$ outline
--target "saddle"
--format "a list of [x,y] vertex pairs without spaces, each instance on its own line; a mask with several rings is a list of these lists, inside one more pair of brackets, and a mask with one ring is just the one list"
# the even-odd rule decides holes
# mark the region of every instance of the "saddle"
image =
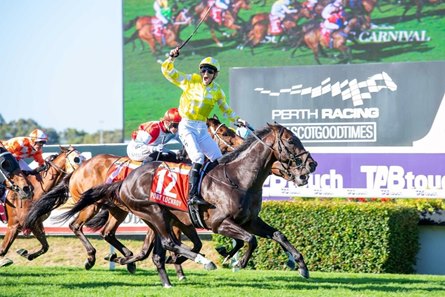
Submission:
[[109,184],[115,182],[123,180],[127,177],[130,172],[139,167],[143,164],[139,161],[134,161],[126,157],[123,157],[117,161],[109,168],[107,176],[105,183]]
[[[189,190],[189,172],[191,168],[190,164],[180,163],[163,162],[156,170],[151,186],[150,195],[148,199],[153,202],[183,211],[188,211],[194,226],[200,228],[205,228],[199,213],[199,206],[189,206],[187,202]],[[204,176],[219,163],[216,162],[206,162],[201,172],[199,181],[198,192],[201,192],[201,184]]]

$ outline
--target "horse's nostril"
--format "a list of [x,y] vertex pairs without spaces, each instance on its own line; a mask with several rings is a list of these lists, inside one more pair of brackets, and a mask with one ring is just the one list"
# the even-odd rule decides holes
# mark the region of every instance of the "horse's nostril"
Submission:
[[23,190],[23,192],[27,193],[25,194],[30,194],[32,191],[31,187],[27,186],[24,186],[22,190]]

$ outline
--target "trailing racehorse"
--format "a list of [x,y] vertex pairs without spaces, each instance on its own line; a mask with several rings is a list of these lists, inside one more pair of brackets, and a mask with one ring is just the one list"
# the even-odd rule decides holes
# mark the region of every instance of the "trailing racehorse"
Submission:
[[321,64],[319,57],[319,52],[324,53],[323,48],[332,48],[340,51],[343,61],[348,62],[352,59],[351,50],[346,44],[348,37],[355,35],[370,28],[370,20],[369,16],[363,15],[355,16],[348,20],[347,25],[342,29],[330,33],[330,40],[328,40],[323,36],[321,27],[319,22],[310,22],[303,26],[298,40],[292,53],[293,57],[296,50],[303,41],[308,48],[312,49],[315,61],[319,64]]
[[[308,277],[309,273],[301,255],[290,243],[283,234],[263,221],[259,216],[262,199],[262,185],[269,174],[274,162],[279,161],[298,186],[306,185],[309,174],[315,170],[317,164],[303,146],[298,138],[289,130],[280,125],[271,125],[256,132],[234,151],[222,157],[202,179],[201,196],[213,206],[199,208],[199,220],[205,228],[210,229],[214,232],[248,243],[248,249],[240,263],[240,267],[245,267],[257,244],[255,235],[275,240],[296,260],[302,276]],[[180,180],[181,168],[159,162],[152,162],[133,170],[124,181],[92,188],[83,194],[81,200],[69,211],[63,215],[61,219],[68,219],[79,211],[96,203],[117,203],[123,205],[140,218],[156,232],[164,249],[172,251],[194,261],[211,267],[214,264],[198,253],[200,246],[200,241],[192,222],[187,212],[161,205],[147,199],[148,196],[155,200],[164,195],[168,195],[168,189],[172,190]],[[184,248],[171,233],[171,225],[179,227],[183,233],[193,241],[198,240],[198,245],[192,249]],[[168,188],[160,192],[151,190],[161,186],[153,180],[167,180]],[[163,282],[167,287],[170,283],[166,277]]]
[[[47,252],[48,248],[48,243],[44,232],[43,223],[44,218],[36,220],[34,224],[28,226],[27,229],[23,228],[25,218],[29,211],[32,204],[39,199],[43,194],[48,192],[55,186],[62,181],[65,176],[75,170],[83,159],[83,157],[75,148],[71,147],[66,148],[62,147],[59,154],[50,156],[45,162],[46,169],[35,175],[29,175],[27,178],[33,190],[33,194],[31,199],[25,199],[17,197],[16,193],[10,191],[7,197],[6,205],[7,221],[7,229],[0,248],[0,256],[4,257],[20,231],[28,234],[32,232],[40,243],[41,247],[35,251],[29,252],[23,248],[16,251],[30,261]],[[5,258],[0,262],[0,266],[13,264],[11,260]]]
[[204,19],[205,23],[209,27],[212,38],[217,45],[217,46],[222,47],[223,45],[220,40],[216,36],[215,31],[220,32],[220,27],[224,27],[234,31],[229,37],[233,38],[237,34],[241,27],[238,22],[238,14],[241,9],[250,10],[249,0],[233,0],[229,8],[223,12],[218,8],[216,8],[214,4],[210,10],[210,14],[207,14],[207,10],[212,6],[207,1],[203,1],[196,5],[193,9],[198,19]]
[[[143,50],[143,45],[142,41],[145,41],[150,47],[151,51],[155,56],[159,54],[159,50],[162,46],[176,47],[180,39],[180,32],[182,28],[191,23],[192,19],[188,14],[188,9],[184,8],[178,12],[174,18],[173,23],[164,26],[158,18],[154,16],[143,16],[137,17],[131,20],[124,26],[124,30],[128,30],[134,26],[136,30],[130,37],[124,38],[124,45],[132,42],[134,51],[135,48],[135,40],[140,39]],[[157,47],[158,44],[159,49]]]
[[[236,48],[243,50],[247,45],[251,48],[251,52],[253,55],[253,49],[259,44],[264,41],[266,36],[277,36],[280,38],[284,36],[292,37],[297,26],[300,18],[305,18],[312,19],[314,14],[306,7],[298,4],[298,11],[294,13],[286,14],[285,18],[278,24],[272,24],[269,13],[261,13],[253,15],[250,19],[244,26],[242,30],[244,36],[242,44]],[[279,28],[279,31],[275,32],[273,28]]]
[[415,15],[418,22],[421,22],[422,12],[423,6],[427,3],[431,4],[435,4],[439,2],[440,0],[408,0],[404,2],[404,9],[403,13],[401,17],[402,21],[406,16],[407,12],[414,6],[416,7],[416,11]]

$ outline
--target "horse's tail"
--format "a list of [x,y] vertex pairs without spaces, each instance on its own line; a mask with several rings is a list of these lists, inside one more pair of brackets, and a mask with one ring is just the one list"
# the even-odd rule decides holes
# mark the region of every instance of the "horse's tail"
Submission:
[[107,221],[109,216],[109,211],[106,209],[101,209],[99,213],[97,214],[90,220],[85,223],[85,226],[93,230],[93,231],[97,231],[103,227]]
[[92,188],[84,192],[79,200],[72,209],[56,217],[55,220],[58,222],[64,222],[66,221],[85,208],[100,201],[101,199],[104,204],[114,201],[112,200],[119,197],[117,193],[122,185],[122,181],[109,184],[105,184],[98,186]]
[[66,203],[69,197],[69,181],[71,177],[72,173],[70,173],[57,185],[47,193],[45,194],[31,206],[30,210],[25,220],[24,224],[24,228],[29,228],[35,225],[38,219],[65,203]]
[[130,29],[134,26],[136,22],[139,17],[135,17],[135,18],[131,20],[127,23],[123,25],[123,30],[126,31]]

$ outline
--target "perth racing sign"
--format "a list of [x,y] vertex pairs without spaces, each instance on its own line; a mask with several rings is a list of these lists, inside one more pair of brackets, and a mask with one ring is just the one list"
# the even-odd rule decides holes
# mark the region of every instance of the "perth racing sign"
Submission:
[[231,68],[231,104],[240,115],[256,127],[262,127],[267,122],[277,122],[291,129],[306,145],[317,146],[411,146],[413,142],[426,136],[436,117],[445,92],[445,62],[369,64],[350,65],[262,68]]
[[418,197],[445,198],[445,62],[422,62],[418,63],[373,64],[266,68],[231,68],[231,104],[239,115],[257,128],[265,126],[267,122],[277,122],[287,127],[297,135],[319,164],[306,187],[298,188],[280,178],[270,176],[263,188],[264,197],[283,198],[294,196],[314,197],[392,197],[411,198]]

